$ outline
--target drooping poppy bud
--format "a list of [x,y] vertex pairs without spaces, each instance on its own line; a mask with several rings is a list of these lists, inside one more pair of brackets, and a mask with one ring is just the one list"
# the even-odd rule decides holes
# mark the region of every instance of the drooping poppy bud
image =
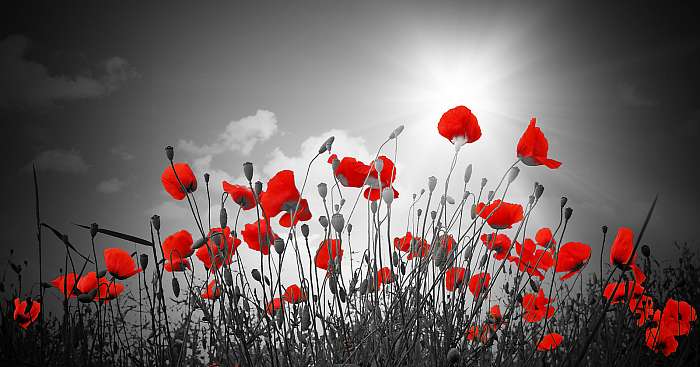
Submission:
[[437,183],[437,178],[434,176],[430,176],[428,179],[428,188],[431,193],[435,190]]
[[324,199],[326,198],[327,194],[327,184],[325,183],[319,183],[317,186],[319,195]]
[[560,202],[560,204],[561,208],[565,208],[564,207],[567,203],[568,202],[568,198],[564,196],[562,196]]
[[252,277],[256,280],[256,281],[261,282],[262,278],[260,273],[258,269],[252,269],[251,272]]
[[308,238],[309,234],[309,226],[306,224],[302,224],[301,229],[302,235],[306,238]]
[[243,164],[243,168],[244,174],[249,183],[252,182],[253,174],[253,164],[250,162],[246,162]]
[[254,184],[254,188],[255,194],[257,198],[260,198],[263,191],[263,183],[260,181],[256,181]]
[[464,179],[465,184],[469,182],[472,174],[472,163],[468,164],[465,170]]
[[221,207],[220,212],[220,224],[221,228],[223,228],[227,227],[227,218],[228,220],[227,212],[225,208],[226,207]]
[[161,226],[160,220],[160,216],[158,215],[154,215],[151,217],[151,221],[153,226],[156,231],[159,231]]
[[508,182],[511,183],[518,177],[520,170],[518,167],[511,167],[509,171]]
[[319,216],[319,223],[320,223],[322,227],[327,228],[329,224],[328,220],[326,216]]
[[332,147],[332,145],[334,141],[334,136],[332,136],[327,139],[324,142],[320,147],[318,151],[318,154],[321,154],[327,151],[330,151]]
[[141,268],[145,271],[148,265],[148,255],[146,254],[140,254],[139,257],[139,261]]
[[404,129],[404,125],[399,125],[398,127],[393,130],[389,137],[390,140],[393,139],[397,138],[402,132]]

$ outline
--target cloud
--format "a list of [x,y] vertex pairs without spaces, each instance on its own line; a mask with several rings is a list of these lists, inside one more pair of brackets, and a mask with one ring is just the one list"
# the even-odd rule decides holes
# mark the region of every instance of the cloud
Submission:
[[126,150],[124,146],[120,145],[119,146],[113,147],[110,151],[112,154],[126,161],[131,160],[135,158],[135,156]]
[[239,152],[245,155],[249,154],[257,143],[267,140],[276,132],[278,128],[277,119],[274,113],[266,110],[258,110],[254,115],[245,117],[239,120],[229,122],[224,131],[216,135],[216,140],[210,144],[198,145],[191,140],[187,140],[181,139],[178,144],[178,148],[190,153],[201,156],[208,155],[217,155],[228,151],[233,152]]
[[41,152],[26,167],[27,169],[31,169],[32,163],[36,165],[38,170],[45,171],[50,171],[62,173],[85,173],[90,168],[80,153],[75,150],[67,150],[55,149]]
[[52,75],[46,66],[34,61],[26,59],[25,55],[30,45],[30,39],[20,35],[14,35],[0,41],[0,83],[3,87],[0,91],[0,108],[17,107],[42,107],[49,106],[59,101],[66,101],[95,98],[110,94],[119,88],[128,80],[137,76],[133,69],[125,59],[118,57],[112,57],[99,64],[100,75],[95,77],[87,73],[80,75]]
[[619,86],[619,90],[618,91],[621,99],[625,104],[636,107],[651,107],[657,105],[658,101],[650,97],[645,95],[638,90],[637,86],[630,84],[626,83]]
[[96,189],[98,192],[107,194],[116,193],[122,190],[126,186],[127,182],[116,178],[112,178],[110,179],[104,180],[98,183]]

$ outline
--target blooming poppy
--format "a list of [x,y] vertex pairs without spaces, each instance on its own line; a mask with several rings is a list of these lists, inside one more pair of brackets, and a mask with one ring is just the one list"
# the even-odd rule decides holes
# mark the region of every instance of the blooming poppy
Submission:
[[96,301],[100,301],[107,302],[118,297],[125,289],[124,285],[116,282],[114,280],[110,281],[104,278],[100,278],[99,281],[98,291],[94,299]]
[[646,329],[646,346],[658,353],[663,353],[667,357],[676,351],[678,346],[678,342],[673,334],[667,331],[664,327],[658,326],[660,327]]
[[635,280],[639,283],[643,283],[646,277],[636,264],[636,252],[634,255],[634,235],[632,229],[625,227],[620,227],[611,247],[610,254],[610,258],[611,264],[623,270],[632,270]]
[[533,117],[524,133],[520,139],[517,148],[517,156],[523,163],[529,166],[533,166],[544,165],[549,168],[555,169],[561,166],[561,162],[548,158],[548,142],[540,128],[536,127],[536,118]]
[[394,247],[398,250],[404,252],[408,252],[407,260],[410,260],[415,257],[421,257],[426,256],[428,252],[430,247],[426,240],[419,237],[414,237],[411,232],[406,232],[405,236],[399,237],[394,238]]
[[560,345],[563,340],[563,336],[558,333],[551,333],[543,336],[541,340],[537,343],[537,351],[547,351],[555,349]]
[[[363,187],[369,174],[370,166],[352,157],[344,157],[338,161],[337,166],[334,171],[334,175],[340,184],[346,187],[352,187],[359,188]],[[332,163],[338,157],[334,154],[329,157],[328,163]]]
[[655,313],[653,300],[650,296],[644,295],[639,296],[641,297],[635,297],[630,300],[629,305],[630,311],[634,313],[638,317],[637,322],[638,326],[643,326],[648,320],[653,319]]
[[503,317],[499,305],[493,305],[489,310],[488,314],[491,319],[492,319],[493,325],[493,329],[494,331],[498,329],[503,320]]
[[577,242],[568,242],[560,247],[557,257],[555,272],[562,272],[566,273],[559,280],[566,280],[579,272],[587,263],[591,255],[591,248],[585,244]]
[[[80,291],[81,294],[85,294],[90,292],[98,287],[98,279],[95,272],[89,272],[80,277],[75,287]],[[104,280],[106,278],[100,278],[100,280]]]
[[29,305],[27,300],[23,301],[18,298],[14,298],[14,319],[18,324],[21,328],[26,329],[37,319],[39,314],[41,310],[41,306],[39,302],[31,300],[31,305]]
[[311,219],[312,215],[309,209],[308,201],[305,199],[301,199],[298,209],[293,211],[295,220],[294,220],[293,224],[291,220],[292,215],[289,211],[280,217],[279,223],[281,226],[289,228],[296,224],[300,221],[307,221]]
[[196,177],[190,167],[187,163],[176,163],[172,166],[166,167],[161,177],[161,181],[165,190],[176,200],[181,200],[185,198],[187,193],[193,193],[197,188],[197,182]]
[[474,275],[470,278],[468,286],[470,291],[476,299],[480,295],[483,290],[488,290],[489,283],[491,277],[489,273],[479,273]]
[[193,239],[190,233],[185,230],[181,230],[176,232],[165,238],[162,245],[163,254],[165,258],[166,263],[178,261],[182,264],[182,259],[191,256],[194,251],[192,248],[193,243]]
[[523,207],[519,204],[515,204],[504,202],[502,202],[499,198],[490,204],[480,203],[476,206],[475,210],[481,218],[485,219],[490,226],[494,229],[507,229],[512,227],[512,225],[523,220],[524,216],[523,211]]
[[241,185],[231,184],[226,181],[222,181],[223,190],[228,193],[232,200],[240,206],[244,210],[249,210],[255,208],[256,204],[254,194],[252,190],[248,187]]
[[289,303],[296,304],[307,300],[307,296],[298,285],[294,284],[286,288],[282,298]]
[[164,269],[168,272],[174,272],[185,271],[185,269],[191,269],[190,261],[189,263],[188,259],[180,258],[179,258],[180,257],[176,258],[171,261],[166,261],[164,264]]
[[494,258],[497,260],[502,260],[506,258],[509,254],[511,244],[511,240],[507,235],[503,234],[483,234],[480,238],[484,245],[490,250],[494,251]]
[[638,298],[642,296],[644,292],[644,288],[638,283],[634,281],[628,281],[619,283],[615,282],[609,283],[604,290],[603,295],[606,299],[611,299],[612,296],[611,304],[615,304],[620,302],[626,297],[630,300]]
[[[233,236],[228,226],[223,229],[219,228],[212,228],[209,233],[206,245],[201,247],[196,251],[196,255],[202,262],[206,269],[214,271],[225,264],[231,264],[234,254],[241,242],[241,240]],[[182,266],[188,266],[184,264]]]
[[460,288],[464,280],[466,269],[459,267],[452,267],[446,271],[445,276],[445,287],[448,291],[453,292],[458,288]]
[[343,255],[343,251],[340,240],[330,239],[332,240],[325,240],[321,243],[319,248],[316,253],[314,260],[315,266],[322,269],[328,270],[328,264],[331,259],[335,262],[341,260]]
[[283,308],[283,299],[279,298],[273,298],[266,306],[266,310],[267,314],[271,316],[275,314],[277,310]]
[[481,130],[477,119],[468,107],[460,105],[446,111],[441,117],[438,123],[438,132],[444,137],[454,144],[461,142],[471,143],[477,141],[481,136]]
[[411,232],[406,232],[405,236],[401,237],[398,237],[394,238],[394,247],[398,250],[402,252],[409,252],[411,249],[411,242],[413,238],[413,236]]
[[376,201],[380,199],[383,189],[389,187],[393,190],[393,198],[399,198],[399,192],[393,187],[393,183],[396,177],[396,169],[394,164],[390,159],[385,156],[379,156],[376,160],[371,163],[368,177],[366,183],[369,187],[365,189],[363,194],[365,198],[371,201]]
[[76,297],[75,290],[75,286],[77,282],[78,278],[77,274],[73,273],[67,273],[69,274],[59,276],[50,282],[51,284],[59,290],[65,297],[70,298]]
[[535,241],[539,246],[547,248],[556,245],[556,241],[554,240],[553,235],[551,229],[546,227],[539,229],[536,233],[535,237]]
[[672,299],[667,299],[662,315],[662,323],[668,327],[669,331],[674,335],[679,336],[688,334],[691,328],[691,322],[695,322],[697,319],[697,315],[693,306],[686,302]]
[[104,257],[107,270],[113,277],[122,280],[126,279],[142,271],[142,269],[138,268],[135,262],[127,251],[119,248],[106,248],[104,251]]
[[542,289],[541,288],[536,295],[531,293],[526,293],[523,297],[521,304],[525,311],[523,319],[528,322],[538,322],[545,318],[549,319],[554,315],[555,311],[554,307],[550,306],[551,299],[546,298]]
[[261,252],[265,255],[269,254],[270,245],[274,243],[275,239],[279,238],[279,236],[273,232],[268,222],[263,220],[259,220],[253,223],[246,224],[241,232],[244,240],[252,250]]
[[294,174],[292,170],[282,170],[269,179],[267,185],[267,189],[260,194],[260,202],[266,216],[270,218],[274,217],[284,211],[289,212],[295,210],[298,202],[300,198],[300,194],[295,185]]
[[545,272],[554,265],[553,255],[553,250],[545,250],[537,248],[536,244],[530,239],[525,239],[522,244],[516,241],[516,252],[520,257],[508,257],[509,261],[516,263],[520,271],[524,271],[543,280],[544,276],[540,270],[545,271]]
[[484,343],[488,342],[489,336],[489,328],[484,326],[480,327],[475,325],[468,327],[466,338],[470,341],[478,341]]
[[383,267],[377,271],[377,288],[380,288],[382,284],[389,284],[393,283],[395,279],[394,276],[391,271],[388,267]]
[[221,294],[221,290],[217,283],[215,279],[212,279],[208,285],[206,291],[201,294],[201,297],[207,299],[214,300],[218,299]]

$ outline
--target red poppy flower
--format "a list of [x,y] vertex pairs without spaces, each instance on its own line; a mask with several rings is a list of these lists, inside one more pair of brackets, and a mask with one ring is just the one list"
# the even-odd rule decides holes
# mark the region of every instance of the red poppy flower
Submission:
[[239,205],[240,205],[243,210],[249,210],[255,208],[256,204],[254,194],[250,188],[242,185],[231,184],[223,180],[222,185],[224,191],[228,193],[233,201]]
[[267,183],[267,190],[260,194],[260,201],[266,216],[271,218],[284,211],[289,212],[295,209],[300,198],[300,194],[295,185],[294,174],[291,170],[282,170],[273,176]]
[[561,162],[548,158],[548,142],[540,128],[536,127],[536,118],[533,117],[530,121],[529,125],[520,140],[517,146],[517,155],[523,163],[529,166],[533,166],[544,165],[551,169],[555,169],[561,166]]
[[328,270],[328,264],[331,259],[335,262],[342,260],[343,252],[340,240],[330,239],[332,240],[325,240],[321,243],[319,248],[316,253],[314,260],[315,266],[324,270]]
[[174,272],[185,271],[185,269],[191,269],[191,267],[190,263],[188,259],[180,258],[176,258],[171,261],[166,261],[164,264],[164,269],[168,272]]
[[566,272],[559,280],[565,280],[571,277],[580,271],[587,264],[591,254],[591,248],[585,244],[577,242],[568,242],[560,247],[556,263],[555,272]]
[[233,256],[242,241],[236,237],[232,236],[230,228],[228,226],[223,229],[219,228],[212,228],[209,233],[206,245],[201,247],[196,251],[196,255],[202,262],[206,269],[214,271],[225,264],[231,264]]
[[644,295],[639,296],[630,300],[629,305],[630,311],[634,313],[638,317],[637,322],[638,327],[644,326],[647,321],[653,319],[655,311],[653,299],[650,296]]
[[458,288],[460,288],[464,280],[466,269],[459,267],[452,267],[446,271],[445,276],[445,287],[448,291],[453,292]]
[[611,264],[623,270],[632,270],[635,280],[639,283],[643,283],[646,278],[645,274],[640,270],[636,264],[636,252],[633,256],[634,248],[634,235],[632,229],[625,227],[620,227],[611,247],[610,254],[610,258]]
[[78,278],[77,274],[73,273],[67,273],[69,274],[59,276],[50,282],[51,284],[59,290],[65,297],[70,298],[77,297],[74,291]]
[[380,288],[382,284],[390,284],[394,282],[395,278],[391,271],[388,267],[383,267],[377,271],[377,288]]
[[31,300],[31,305],[28,305],[28,301],[23,301],[18,298],[14,298],[14,319],[18,324],[21,328],[26,329],[34,322],[35,322],[39,315],[41,310],[41,306],[39,302]]
[[693,306],[684,301],[679,301],[672,299],[668,299],[662,313],[662,323],[668,327],[668,331],[674,335],[679,336],[688,334],[691,328],[691,322],[695,322],[697,319],[697,315]]
[[294,211],[294,223],[291,223],[292,215],[288,212],[282,215],[279,221],[279,223],[281,226],[289,228],[296,224],[300,221],[307,221],[311,219],[312,215],[309,209],[308,201],[305,199],[301,199],[298,209]]
[[[82,295],[88,293],[97,288],[98,284],[98,279],[95,272],[89,272],[80,277],[77,283],[76,287]],[[100,280],[104,280],[106,278],[100,278]]]
[[201,294],[201,297],[205,299],[215,300],[218,299],[221,294],[221,290],[217,283],[215,279],[214,279],[212,280],[211,280],[207,287],[206,291]]
[[557,333],[551,333],[543,336],[541,340],[537,343],[537,351],[547,351],[555,349],[560,345],[563,340],[563,336]]
[[112,276],[120,280],[126,279],[142,271],[142,269],[138,268],[135,261],[133,260],[128,252],[119,248],[108,248],[104,250],[104,257],[107,270]]
[[554,265],[553,254],[553,250],[548,250],[538,249],[535,243],[530,239],[525,239],[522,245],[516,241],[516,251],[519,257],[509,257],[509,261],[516,263],[520,271],[524,271],[543,280],[544,276],[540,270],[546,271]]
[[[345,157],[340,159],[337,167],[334,172],[334,174],[340,184],[346,187],[352,187],[359,188],[363,187],[370,171],[370,166],[363,163],[364,162],[359,161],[352,157]],[[329,158],[328,163],[332,163],[338,157],[334,154]]]
[[[369,177],[366,183],[373,188],[383,188],[390,187],[395,180],[396,176],[396,169],[394,163],[387,157],[382,155],[370,164]],[[377,160],[381,161],[381,163],[377,165]],[[380,167],[380,171],[376,169]]]
[[396,237],[394,240],[394,247],[403,252],[409,252],[407,259],[410,260],[416,257],[422,257],[427,255],[430,248],[429,244],[426,240],[419,237],[414,237],[411,232],[406,232],[406,235],[403,237]]
[[489,273],[479,273],[472,276],[469,281],[469,289],[476,299],[479,296],[481,292],[488,289],[489,284],[491,277]]
[[667,332],[662,328],[659,327],[655,328],[648,328],[646,331],[646,344],[649,348],[658,353],[663,353],[667,357],[676,351],[678,346],[678,342],[672,333]]
[[481,137],[481,130],[477,119],[471,111],[471,110],[464,106],[457,106],[445,112],[441,117],[438,123],[438,132],[444,137],[454,144],[457,143],[457,140],[461,140],[467,143],[471,143],[477,140]]
[[545,227],[540,229],[536,232],[535,241],[539,246],[548,248],[557,244],[553,237],[552,231],[548,228]]
[[294,284],[287,287],[283,295],[284,300],[289,303],[296,304],[307,300],[307,296],[298,285]]
[[394,247],[398,250],[402,252],[409,252],[411,249],[411,242],[413,238],[413,236],[411,232],[406,232],[405,236],[401,237],[398,237],[394,238]]
[[261,252],[265,255],[269,255],[270,247],[279,236],[273,232],[268,222],[261,220],[252,223],[246,224],[241,232],[244,240],[252,250]]
[[466,338],[470,341],[478,341],[484,343],[488,342],[489,336],[489,328],[485,326],[480,327],[475,325],[474,325],[468,328]]
[[484,245],[490,250],[494,251],[494,258],[497,260],[502,260],[508,257],[510,251],[511,241],[507,235],[503,234],[483,234],[480,238]]
[[268,315],[274,315],[279,309],[283,308],[283,300],[280,298],[273,298],[266,306],[266,311]]
[[487,221],[488,224],[494,229],[506,229],[511,228],[513,224],[519,222],[524,219],[523,208],[520,204],[515,204],[503,202],[499,199],[490,204],[480,203],[478,204],[475,209],[479,216]]
[[525,311],[523,319],[528,322],[538,322],[545,318],[549,319],[555,314],[555,308],[549,305],[552,300],[545,297],[542,288],[536,295],[534,294],[528,293],[523,296],[522,305]]
[[628,281],[619,283],[615,282],[609,283],[604,290],[603,295],[606,299],[610,299],[612,296],[611,304],[615,304],[624,300],[625,297],[630,300],[638,298],[642,296],[644,292],[644,288],[639,284],[634,281]]
[[176,200],[181,200],[185,198],[187,193],[193,193],[197,188],[197,182],[196,177],[190,167],[187,163],[174,163],[174,171],[172,166],[166,167],[161,177],[161,181],[165,190]]
[[100,278],[99,282],[98,291],[94,299],[96,301],[100,301],[107,302],[116,298],[124,291],[125,287],[121,284],[114,281],[109,281],[104,278]]
[[502,322],[503,321],[503,317],[499,305],[493,305],[489,310],[489,315],[493,320],[493,331],[497,330],[499,326]]
[[163,241],[162,248],[166,262],[173,261],[191,256],[194,251],[192,248],[193,243],[193,239],[190,233],[185,230],[181,230],[169,236]]

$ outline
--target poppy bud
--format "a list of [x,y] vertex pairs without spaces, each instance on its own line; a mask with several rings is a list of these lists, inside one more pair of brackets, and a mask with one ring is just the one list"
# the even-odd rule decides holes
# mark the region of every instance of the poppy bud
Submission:
[[222,229],[227,227],[227,212],[225,208],[226,207],[221,207],[220,212],[220,225]]
[[485,187],[488,181],[487,178],[482,178],[481,182],[481,186],[482,188]]
[[376,201],[372,201],[370,205],[370,208],[373,214],[376,214],[378,210],[378,205]]
[[342,208],[345,203],[346,202],[344,198],[340,198],[342,199],[339,201],[340,208],[341,206]]
[[252,182],[253,174],[253,164],[250,162],[246,162],[243,164],[243,168],[244,174],[248,182]]
[[263,190],[263,183],[260,181],[256,181],[254,185],[254,188],[256,196],[257,197],[259,198],[260,195]]
[[400,260],[399,257],[398,253],[395,251],[393,252],[392,261],[394,266],[398,266]]
[[174,157],[174,148],[171,146],[169,145],[165,147],[166,156],[169,161],[172,161]]
[[334,213],[338,213],[340,209],[340,205],[339,204],[335,204],[334,207]]
[[229,286],[231,286],[233,283],[232,273],[231,272],[228,268],[224,270],[224,277],[225,283]]
[[513,167],[509,170],[509,174],[508,179],[510,184],[511,183],[516,179],[519,174],[520,170],[518,167]]
[[394,139],[398,137],[402,132],[404,129],[404,125],[399,125],[398,127],[393,130],[389,137],[389,139]]
[[431,214],[431,219],[434,220],[436,219],[437,213],[436,211],[431,211],[430,216]]
[[650,250],[649,246],[645,244],[646,245],[642,245],[641,250],[642,253],[645,257],[649,257],[650,255]]
[[350,234],[352,230],[352,224],[350,223],[348,223],[346,227],[346,228],[348,232],[348,234]]
[[488,260],[488,254],[484,254],[481,259],[480,262],[479,267],[482,268],[483,268]]
[[191,248],[194,250],[195,250],[203,246],[208,240],[208,238],[207,237],[203,237],[194,242],[194,243]]
[[337,280],[335,276],[333,276],[329,278],[329,288],[332,294],[336,294],[338,290],[337,284]]
[[535,192],[535,196],[538,200],[542,195],[544,190],[544,186],[539,184],[536,187]]
[[450,204],[451,205],[455,204],[456,201],[451,196],[447,195],[445,198],[446,202]]
[[99,278],[105,277],[107,272],[107,271],[108,270],[104,269],[96,273],[96,277]]
[[336,232],[341,233],[343,229],[345,224],[343,215],[339,213],[334,213],[336,214],[333,214],[331,219],[331,223],[333,227]]
[[172,280],[172,286],[173,292],[176,298],[179,297],[180,291],[180,287],[178,279],[175,277],[173,277]]
[[207,183],[208,184],[210,180],[210,174],[208,173],[204,173],[204,177],[205,183]]
[[488,193],[488,200],[489,202],[492,201],[495,195],[495,192],[492,190],[491,189]]
[[236,303],[237,304],[241,296],[241,291],[239,286],[237,284],[234,288],[233,293],[233,297],[234,303]]
[[144,272],[147,268],[148,264],[148,255],[146,254],[140,254],[139,258],[139,262],[141,267],[143,270]]
[[336,172],[339,166],[340,162],[341,161],[337,158],[334,158],[332,162],[332,168],[334,173]]
[[603,234],[606,234],[608,230],[608,226],[606,225],[604,225],[601,227]]
[[463,199],[461,200],[466,201],[471,194],[468,190],[463,193]]
[[422,214],[422,209],[418,208],[420,209],[417,209],[417,215],[419,218]]
[[432,193],[436,187],[437,183],[437,178],[434,176],[430,176],[428,179],[428,186],[429,192],[431,192]]
[[154,228],[158,231],[160,230],[160,216],[158,215],[154,215],[151,217],[151,221]]
[[368,289],[368,283],[369,283],[367,279],[365,279],[361,282],[360,287],[360,289],[359,290],[361,295],[365,295],[367,293]]
[[317,186],[319,195],[325,200],[325,199],[327,195],[327,187],[326,183],[319,183]]
[[469,182],[472,174],[472,165],[470,162],[466,168],[464,176],[464,180],[465,184]]
[[307,329],[310,327],[311,323],[311,317],[309,307],[308,305],[302,309],[301,318],[301,325],[302,329]]
[[254,279],[259,282],[261,282],[262,278],[260,273],[258,269],[252,269],[251,274]]
[[384,161],[378,158],[374,161],[374,167],[377,172],[381,172],[383,169]]
[[567,197],[564,197],[564,195],[561,199],[561,203],[560,204],[562,209],[565,206],[568,201]]
[[571,207],[566,207],[564,215],[566,220],[569,220],[571,218],[573,210]]
[[334,141],[334,136],[331,136],[321,145],[318,151],[318,154],[321,154],[327,151],[331,150],[332,145]]
[[306,238],[308,238],[309,232],[309,226],[305,223],[301,225],[301,229],[302,235]]
[[342,287],[341,287],[338,292],[339,297],[341,301],[341,302],[345,303],[347,298],[347,295],[345,289]]
[[534,204],[535,200],[535,196],[531,195],[528,197],[528,201],[529,205],[530,205]]
[[321,227],[327,228],[328,226],[328,220],[326,216],[319,216],[319,223],[323,226]]
[[283,239],[279,238],[276,238],[274,242],[274,248],[276,252],[281,256],[285,249],[285,242]]
[[[90,233],[92,238],[96,237],[96,236],[98,232],[98,224],[96,223],[92,223],[90,227]],[[66,242],[65,240],[64,242]]]
[[457,363],[460,359],[460,355],[459,351],[455,348],[452,348],[448,351],[447,356],[447,360],[449,364],[453,364]]
[[392,188],[387,187],[382,190],[382,195],[381,195],[384,202],[390,207],[393,201],[394,197],[394,193]]

